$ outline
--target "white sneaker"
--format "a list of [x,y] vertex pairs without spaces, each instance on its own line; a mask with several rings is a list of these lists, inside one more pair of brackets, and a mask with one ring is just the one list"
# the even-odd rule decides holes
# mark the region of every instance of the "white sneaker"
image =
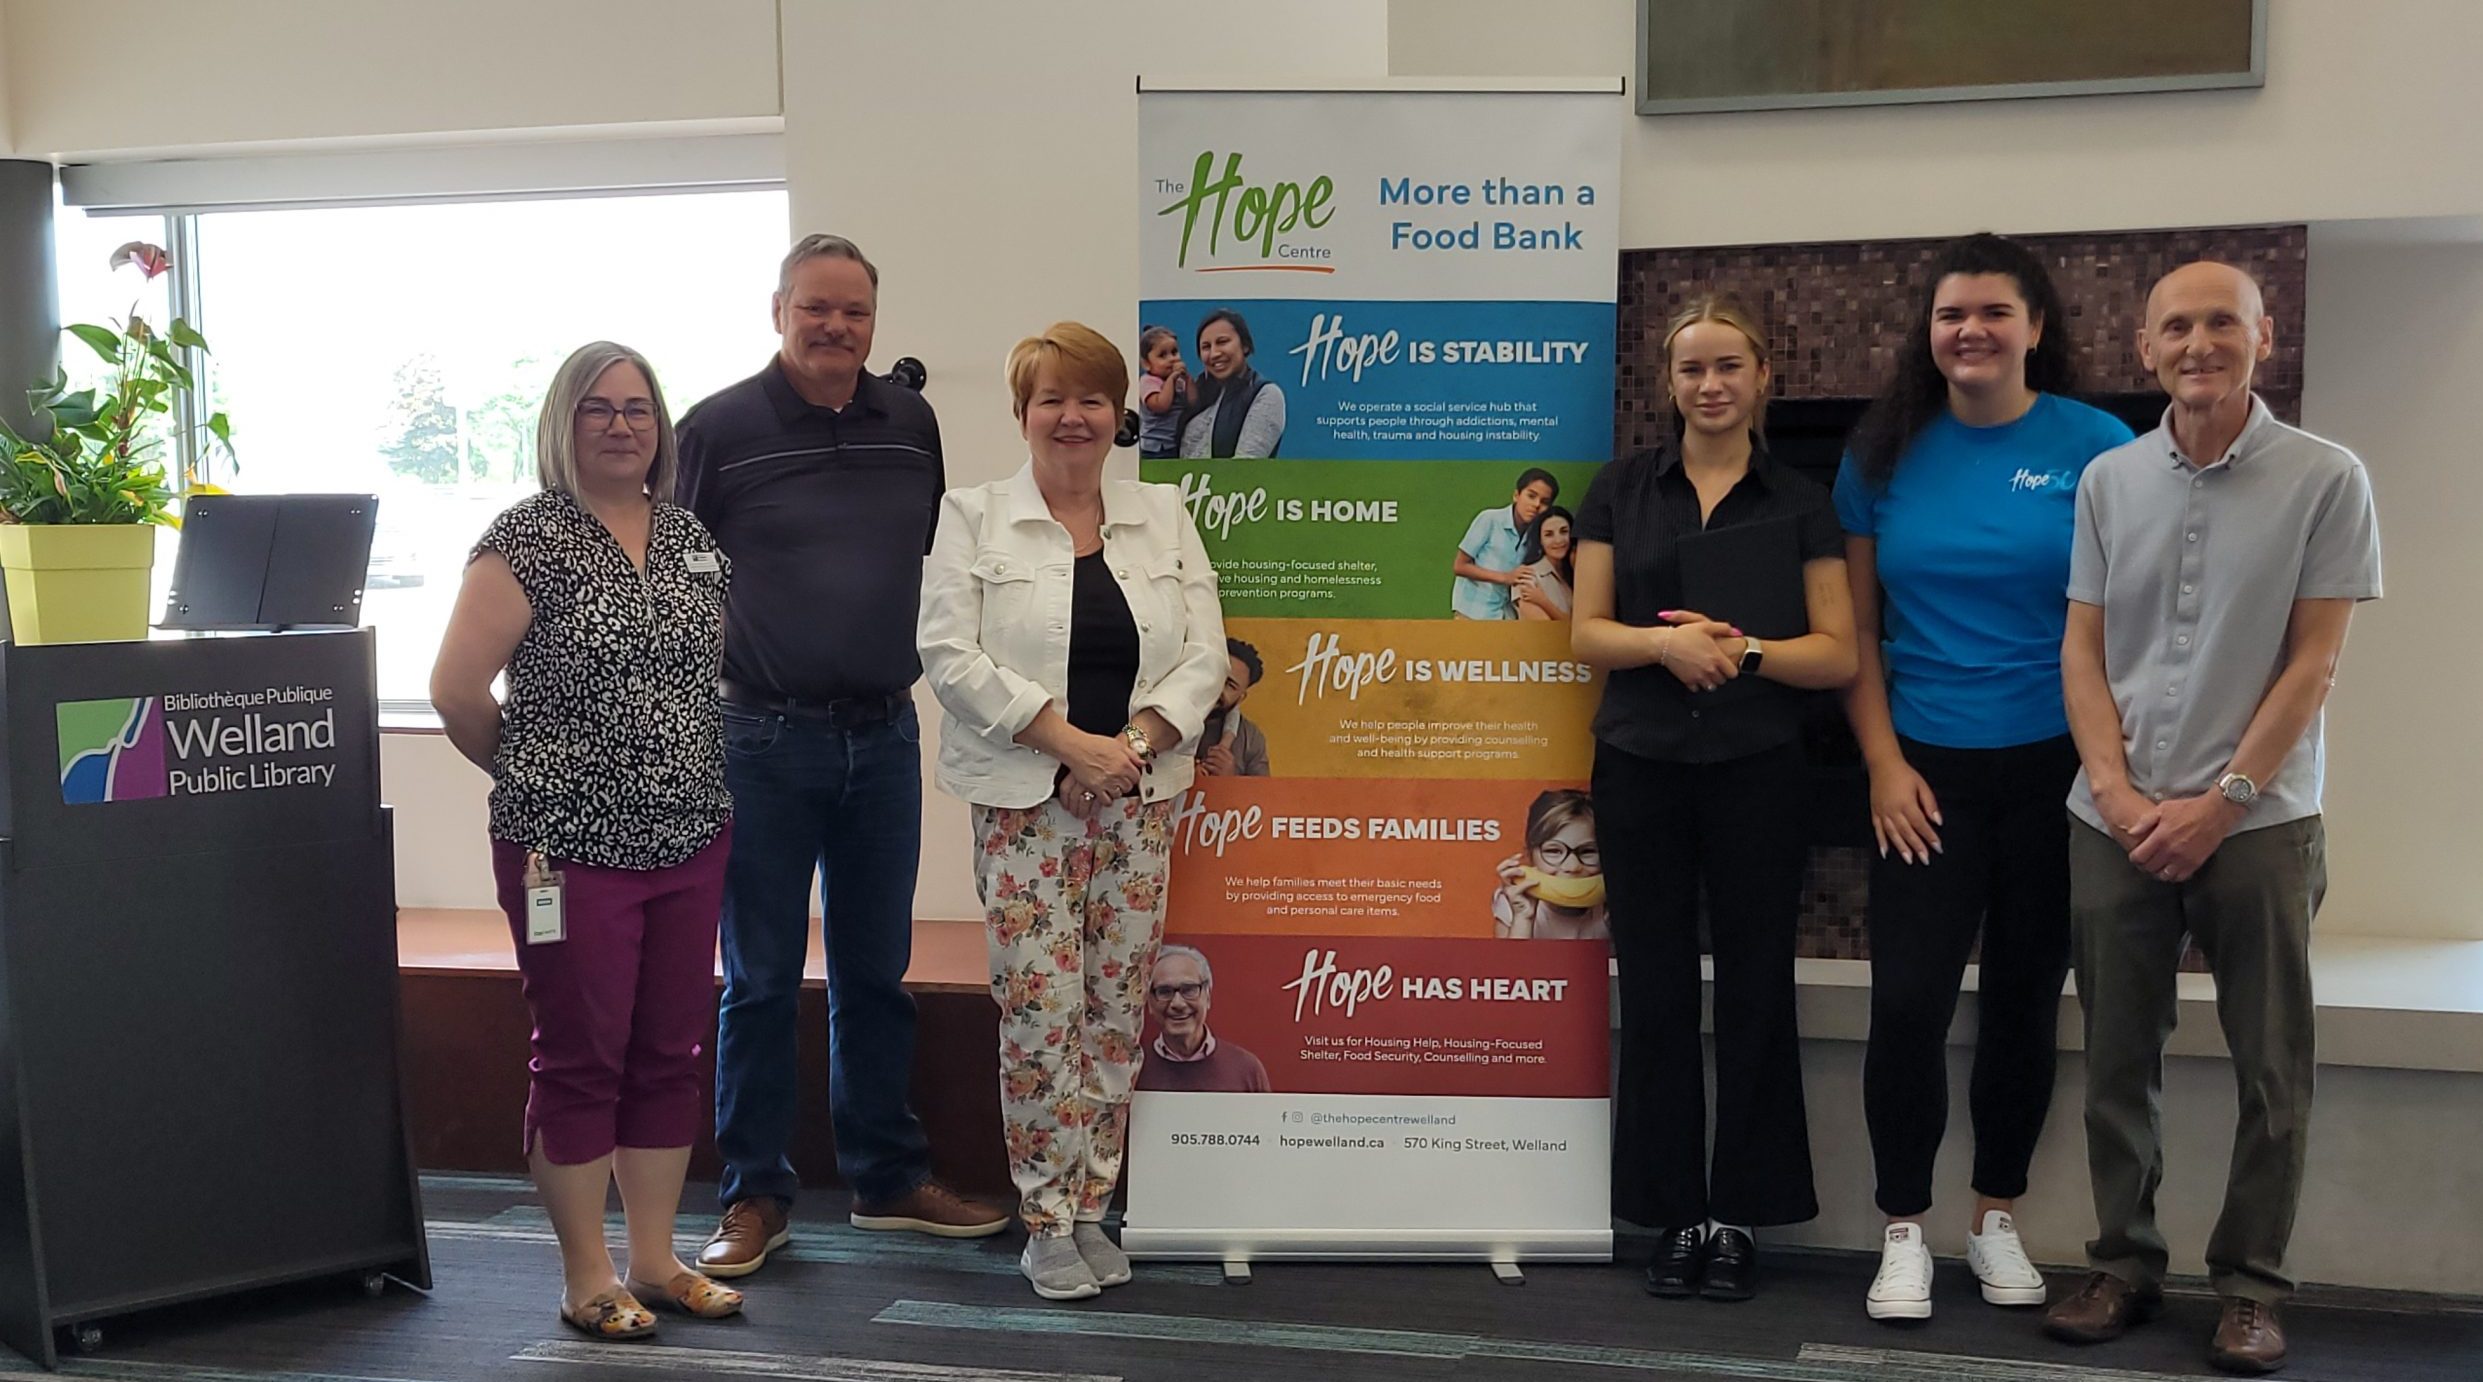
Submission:
[[1875,1320],[1926,1320],[1933,1314],[1930,1289],[1933,1261],[1918,1224],[1907,1222],[1888,1224],[1884,1237],[1882,1263],[1866,1298],[1867,1314]]
[[2006,1306],[2040,1306],[2046,1302],[2047,1288],[2044,1278],[2028,1259],[2009,1213],[1995,1208],[1986,1212],[1980,1233],[1970,1233],[1967,1240],[1967,1260],[1972,1271],[1981,1284],[1982,1297],[1990,1304]]

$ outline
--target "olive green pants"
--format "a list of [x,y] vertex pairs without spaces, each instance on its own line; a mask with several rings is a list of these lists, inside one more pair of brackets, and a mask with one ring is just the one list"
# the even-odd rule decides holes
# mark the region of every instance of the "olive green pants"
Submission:
[[2309,956],[2309,928],[2326,886],[2323,824],[2314,816],[2233,835],[2189,881],[2168,884],[2139,871],[2111,838],[2078,820],[2070,823],[2071,901],[2077,986],[2084,1012],[2087,1068],[2085,1123],[2099,1234],[2087,1247],[2092,1266],[2143,1288],[2160,1284],[2169,1256],[2154,1209],[2164,1170],[2161,1117],[2163,1051],[2177,1021],[2176,970],[2185,934],[2195,938],[2213,973],[2219,1017],[2238,1087],[2239,1114],[2223,1208],[2204,1255],[2217,1292],[2276,1304],[2294,1289],[2284,1265],[2303,1179],[2315,1062],[2315,1018]]

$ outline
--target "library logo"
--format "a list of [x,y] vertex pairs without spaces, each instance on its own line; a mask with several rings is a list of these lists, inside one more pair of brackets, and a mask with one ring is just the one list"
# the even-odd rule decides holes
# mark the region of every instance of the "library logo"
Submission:
[[74,804],[161,798],[169,794],[168,742],[161,698],[148,696],[62,702],[55,705],[63,802]]
[[180,692],[153,696],[61,702],[56,707],[63,800],[73,805],[301,787],[332,788],[341,762],[333,687],[284,686],[248,691]]

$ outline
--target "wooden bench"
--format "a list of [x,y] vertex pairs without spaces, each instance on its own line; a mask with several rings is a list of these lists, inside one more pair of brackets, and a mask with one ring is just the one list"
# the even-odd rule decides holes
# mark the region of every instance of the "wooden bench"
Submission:
[[[525,1169],[520,1130],[526,1093],[529,1026],[508,923],[498,910],[403,909],[398,916],[403,1062],[417,1165],[430,1170],[516,1172]],[[935,1174],[959,1188],[1012,1201],[1002,1147],[996,1078],[997,1011],[991,1000],[981,923],[925,920],[916,924],[906,987],[916,998],[918,1017],[913,1086],[913,1106],[930,1139]],[[807,1183],[837,1183],[827,1106],[826,965],[818,921],[813,918],[798,1017],[798,1083],[802,1094],[791,1157]],[[721,1172],[710,1137],[702,1135],[693,1155],[693,1178],[712,1180]],[[702,1099],[712,1104],[712,1065],[702,1078]],[[693,1218],[705,1207],[692,1203],[684,1208]]]
[[[506,916],[497,910],[407,908],[398,912],[398,949],[401,971],[477,976],[515,973],[517,964]],[[905,979],[906,988],[917,993],[984,993],[988,991],[987,959],[982,924],[968,921],[920,921],[915,924],[912,962]],[[825,987],[825,955],[818,917],[811,920],[804,974],[805,988]],[[722,962],[719,955],[716,973],[722,979]]]

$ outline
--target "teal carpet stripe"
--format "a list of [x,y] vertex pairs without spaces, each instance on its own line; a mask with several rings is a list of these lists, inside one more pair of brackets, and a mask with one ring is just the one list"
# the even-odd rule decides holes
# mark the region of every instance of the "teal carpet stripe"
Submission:
[[875,1315],[874,1322],[962,1330],[1118,1338],[1230,1347],[1258,1347],[1452,1361],[1469,1359],[1549,1362],[1729,1378],[1770,1379],[1774,1382],[1877,1382],[1887,1375],[1875,1366],[1487,1338],[1473,1335],[1094,1311],[972,1307],[902,1299]]
[[1033,1371],[974,1366],[962,1367],[849,1357],[784,1354],[640,1344],[622,1348],[585,1341],[560,1341],[532,1345],[511,1356],[511,1362],[578,1364],[597,1368],[643,1370],[678,1377],[726,1377],[788,1379],[792,1382],[1123,1382],[1118,1375]]
[[50,1373],[1,1348],[0,1379],[17,1382],[21,1379],[88,1379],[92,1382],[451,1382],[445,1378],[322,1371],[234,1369],[187,1363],[175,1364],[104,1358],[64,1357],[59,1373]]
[[[2198,1373],[2174,1374],[2137,1370],[2120,1370],[2081,1364],[1982,1358],[1914,1351],[1805,1344],[1798,1354],[1803,1361],[1848,1366],[1890,1382],[2195,1382]],[[2315,1378],[2290,1368],[2284,1374],[2292,1382],[2318,1382]]]
[[[769,1254],[772,1260],[854,1266],[909,1267],[925,1270],[1011,1276],[1019,1274],[1016,1253],[985,1250],[977,1240],[943,1240],[919,1234],[837,1229],[809,1231],[797,1224],[794,1240]],[[511,1206],[479,1223],[432,1222],[427,1229],[434,1239],[553,1242],[548,1216],[538,1204]],[[1222,1285],[1221,1268],[1212,1264],[1141,1264],[1138,1269],[1149,1282],[1184,1285]],[[685,1236],[679,1239],[686,1256],[693,1259],[704,1239]],[[621,1216],[607,1216],[607,1231],[618,1236],[625,1229]]]

